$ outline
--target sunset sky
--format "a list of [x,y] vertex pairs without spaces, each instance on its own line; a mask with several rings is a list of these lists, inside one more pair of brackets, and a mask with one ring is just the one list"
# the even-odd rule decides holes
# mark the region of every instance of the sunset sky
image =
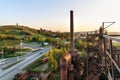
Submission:
[[[11,25],[16,24],[17,21],[20,25],[24,25],[35,28],[37,29],[42,28],[54,31],[60,31],[62,32],[69,31],[70,17],[69,19],[70,10],[73,10],[74,12],[75,31],[92,31],[97,29],[101,26],[102,22],[113,21],[117,22],[106,30],[111,31],[115,31],[120,32],[120,0],[0,0],[0,25]],[[107,23],[106,26],[108,25]]]

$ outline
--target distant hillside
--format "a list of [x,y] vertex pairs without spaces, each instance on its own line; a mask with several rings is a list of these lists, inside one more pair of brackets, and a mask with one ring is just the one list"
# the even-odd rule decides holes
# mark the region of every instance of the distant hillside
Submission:
[[14,25],[2,25],[4,26],[0,26],[0,37],[1,37],[5,39],[4,36],[8,37],[6,38],[12,38],[10,37],[14,38],[13,37],[20,39],[21,38],[27,38],[25,37],[30,38],[28,37],[37,38],[35,37],[40,38],[44,38],[49,37],[54,38],[69,39],[69,33],[64,32],[64,33],[49,31],[51,30],[47,30],[40,28],[39,30],[31,28],[26,26]]
[[7,34],[20,35],[30,35],[38,33],[38,30],[31,28],[30,28],[26,26],[22,26],[10,25],[2,25],[4,26],[0,26],[0,34]]
[[0,26],[0,47],[4,45],[9,45],[7,46],[15,45],[19,44],[21,39],[25,42],[32,42],[30,41],[37,42],[42,42],[46,40],[46,37],[38,32],[40,31],[32,28],[26,27],[28,26],[24,26],[10,25],[2,25],[4,26]]

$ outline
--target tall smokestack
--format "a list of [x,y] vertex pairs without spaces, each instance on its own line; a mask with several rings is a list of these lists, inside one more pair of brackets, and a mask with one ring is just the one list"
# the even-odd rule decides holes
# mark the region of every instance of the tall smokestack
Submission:
[[73,53],[74,49],[74,24],[73,15],[73,11],[71,9],[70,14],[70,49]]

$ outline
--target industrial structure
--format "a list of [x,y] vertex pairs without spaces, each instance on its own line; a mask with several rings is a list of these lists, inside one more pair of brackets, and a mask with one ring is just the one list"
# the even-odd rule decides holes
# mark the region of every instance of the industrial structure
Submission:
[[[120,50],[117,50],[119,49],[113,47],[113,41],[117,41],[120,42],[120,39],[117,39],[107,35],[107,31],[105,29],[110,26],[116,22],[108,22],[111,24],[106,27],[104,26],[105,22],[103,22],[101,28],[100,26],[99,31],[87,32],[83,34],[85,34],[87,46],[85,50],[86,54],[85,58],[83,60],[80,55],[74,48],[74,24],[73,11],[70,11],[70,43],[70,49],[69,53],[65,54],[64,56],[60,58],[60,73],[61,75],[60,80],[120,80]],[[84,64],[83,68],[81,68],[82,64],[83,62]],[[92,45],[89,44],[92,43]]]

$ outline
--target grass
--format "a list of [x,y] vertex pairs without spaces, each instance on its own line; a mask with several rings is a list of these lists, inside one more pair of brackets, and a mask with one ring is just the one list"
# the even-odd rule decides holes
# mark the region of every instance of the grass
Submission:
[[35,72],[41,72],[42,70],[42,72],[46,71],[48,67],[48,63],[43,63],[45,64],[40,64],[37,66],[33,66],[29,67],[29,70]]
[[60,80],[60,71],[58,69],[56,72],[52,72],[52,74],[50,76],[49,80]]
[[20,34],[17,35],[16,33],[15,37],[19,39],[23,38],[25,36],[23,35],[18,35]]
[[33,34],[34,38],[35,37],[45,38],[46,37],[40,34]]
[[113,42],[113,46],[118,47],[116,48],[120,49],[120,42]]
[[38,59],[34,61],[34,62],[30,64],[26,67],[23,69],[26,70],[30,67],[36,67],[34,66],[41,64],[39,62],[41,58]]
[[[22,52],[30,52],[32,50],[30,49],[22,49]],[[21,52],[21,49],[17,49],[17,52]]]
[[[9,58],[14,57],[21,56],[21,54],[4,54],[3,57],[5,58]],[[0,55],[0,60],[2,57],[2,55]]]
[[38,37],[41,38],[44,42],[46,39],[46,37],[44,35],[38,34],[33,34],[33,37]]
[[[9,58],[14,57],[21,56],[21,50],[21,49],[17,49],[17,51],[16,53],[12,54],[4,54],[4,56],[3,54],[4,58]],[[23,52],[27,52],[25,53],[32,51],[29,49],[22,49],[22,53]],[[1,60],[2,56],[1,54],[0,57]],[[20,52],[19,55],[17,52]],[[22,55],[24,55],[23,53]]]
[[37,72],[41,72],[42,70],[42,72],[48,70],[48,62],[42,63],[41,64],[40,60],[45,57],[44,55],[32,63],[28,65],[28,66],[24,68],[24,70],[29,71]]
[[11,46],[12,45],[13,46],[20,43],[20,41],[18,40],[0,40],[0,46],[3,46],[5,43],[7,46]]

